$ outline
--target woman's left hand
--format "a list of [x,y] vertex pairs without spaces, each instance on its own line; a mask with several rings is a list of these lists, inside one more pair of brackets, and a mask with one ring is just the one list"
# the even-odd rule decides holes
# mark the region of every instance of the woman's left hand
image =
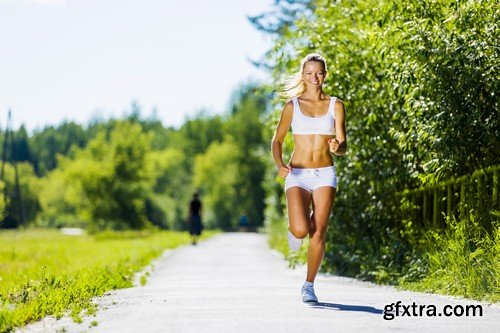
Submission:
[[340,144],[338,140],[336,139],[332,139],[332,138],[328,140],[330,152],[332,153],[336,153],[339,148]]

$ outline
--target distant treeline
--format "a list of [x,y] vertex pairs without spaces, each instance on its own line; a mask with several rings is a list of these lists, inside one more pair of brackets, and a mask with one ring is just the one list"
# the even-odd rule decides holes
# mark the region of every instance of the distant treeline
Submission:
[[[265,171],[261,157],[265,144],[263,119],[266,115],[267,95],[256,84],[246,84],[235,92],[231,100],[228,115],[213,115],[203,112],[185,122],[179,129],[163,126],[160,118],[143,118],[141,108],[135,102],[125,118],[95,121],[87,125],[66,122],[56,126],[48,126],[29,135],[24,126],[13,132],[7,148],[1,205],[2,227],[18,227],[24,219],[26,225],[49,226],[82,226],[94,231],[105,229],[141,229],[150,224],[169,229],[185,229],[188,204],[194,190],[200,191],[205,208],[205,221],[207,226],[231,230],[236,227],[239,215],[245,212],[253,227],[262,227],[265,195],[261,185]],[[14,161],[18,170],[20,195],[16,191]],[[2,130],[2,147],[5,137],[5,129]]]

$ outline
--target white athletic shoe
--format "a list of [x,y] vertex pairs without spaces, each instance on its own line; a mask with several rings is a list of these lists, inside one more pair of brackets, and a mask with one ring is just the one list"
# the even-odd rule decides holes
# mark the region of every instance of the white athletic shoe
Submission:
[[289,230],[288,233],[288,242],[289,246],[292,251],[296,251],[300,249],[302,243],[302,239],[299,239],[294,236]]
[[313,285],[305,285],[305,283],[302,287],[301,292],[302,301],[305,302],[318,302],[318,299],[315,294]]

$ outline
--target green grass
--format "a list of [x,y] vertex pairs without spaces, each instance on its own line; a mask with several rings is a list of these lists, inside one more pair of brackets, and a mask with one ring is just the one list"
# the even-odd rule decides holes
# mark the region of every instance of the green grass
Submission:
[[459,220],[449,219],[447,228],[444,232],[430,231],[424,236],[423,247],[425,247],[424,262],[427,267],[428,273],[418,281],[400,281],[403,288],[413,290],[467,297],[472,299],[496,302],[500,302],[500,229],[497,222],[491,234],[482,229],[480,225],[475,220],[472,214],[470,220]]
[[[96,235],[69,236],[63,235],[56,230],[26,230],[22,231],[0,231],[0,332],[7,332],[51,314],[59,318],[68,312],[76,322],[81,322],[81,315],[93,315],[96,309],[91,299],[109,290],[130,287],[132,286],[134,274],[165,250],[189,243],[189,234],[169,231],[115,232],[108,232]],[[216,232],[206,231],[202,238],[212,236]],[[140,283],[145,283],[145,278]]]

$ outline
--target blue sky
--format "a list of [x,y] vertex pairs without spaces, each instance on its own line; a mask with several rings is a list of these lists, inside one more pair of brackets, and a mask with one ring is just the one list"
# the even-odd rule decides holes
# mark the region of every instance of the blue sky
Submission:
[[12,109],[14,126],[24,123],[30,131],[48,125],[55,125],[66,119],[84,123],[97,115],[105,117],[123,115],[135,99],[148,116],[155,107],[157,116],[165,125],[180,126],[187,116],[193,115],[203,108],[215,113],[225,112],[232,92],[242,83],[250,79],[266,80],[266,73],[254,67],[248,59],[259,59],[270,46],[269,38],[253,27],[245,17],[273,9],[271,0],[39,0],[0,0],[0,126],[4,127],[8,108]]

